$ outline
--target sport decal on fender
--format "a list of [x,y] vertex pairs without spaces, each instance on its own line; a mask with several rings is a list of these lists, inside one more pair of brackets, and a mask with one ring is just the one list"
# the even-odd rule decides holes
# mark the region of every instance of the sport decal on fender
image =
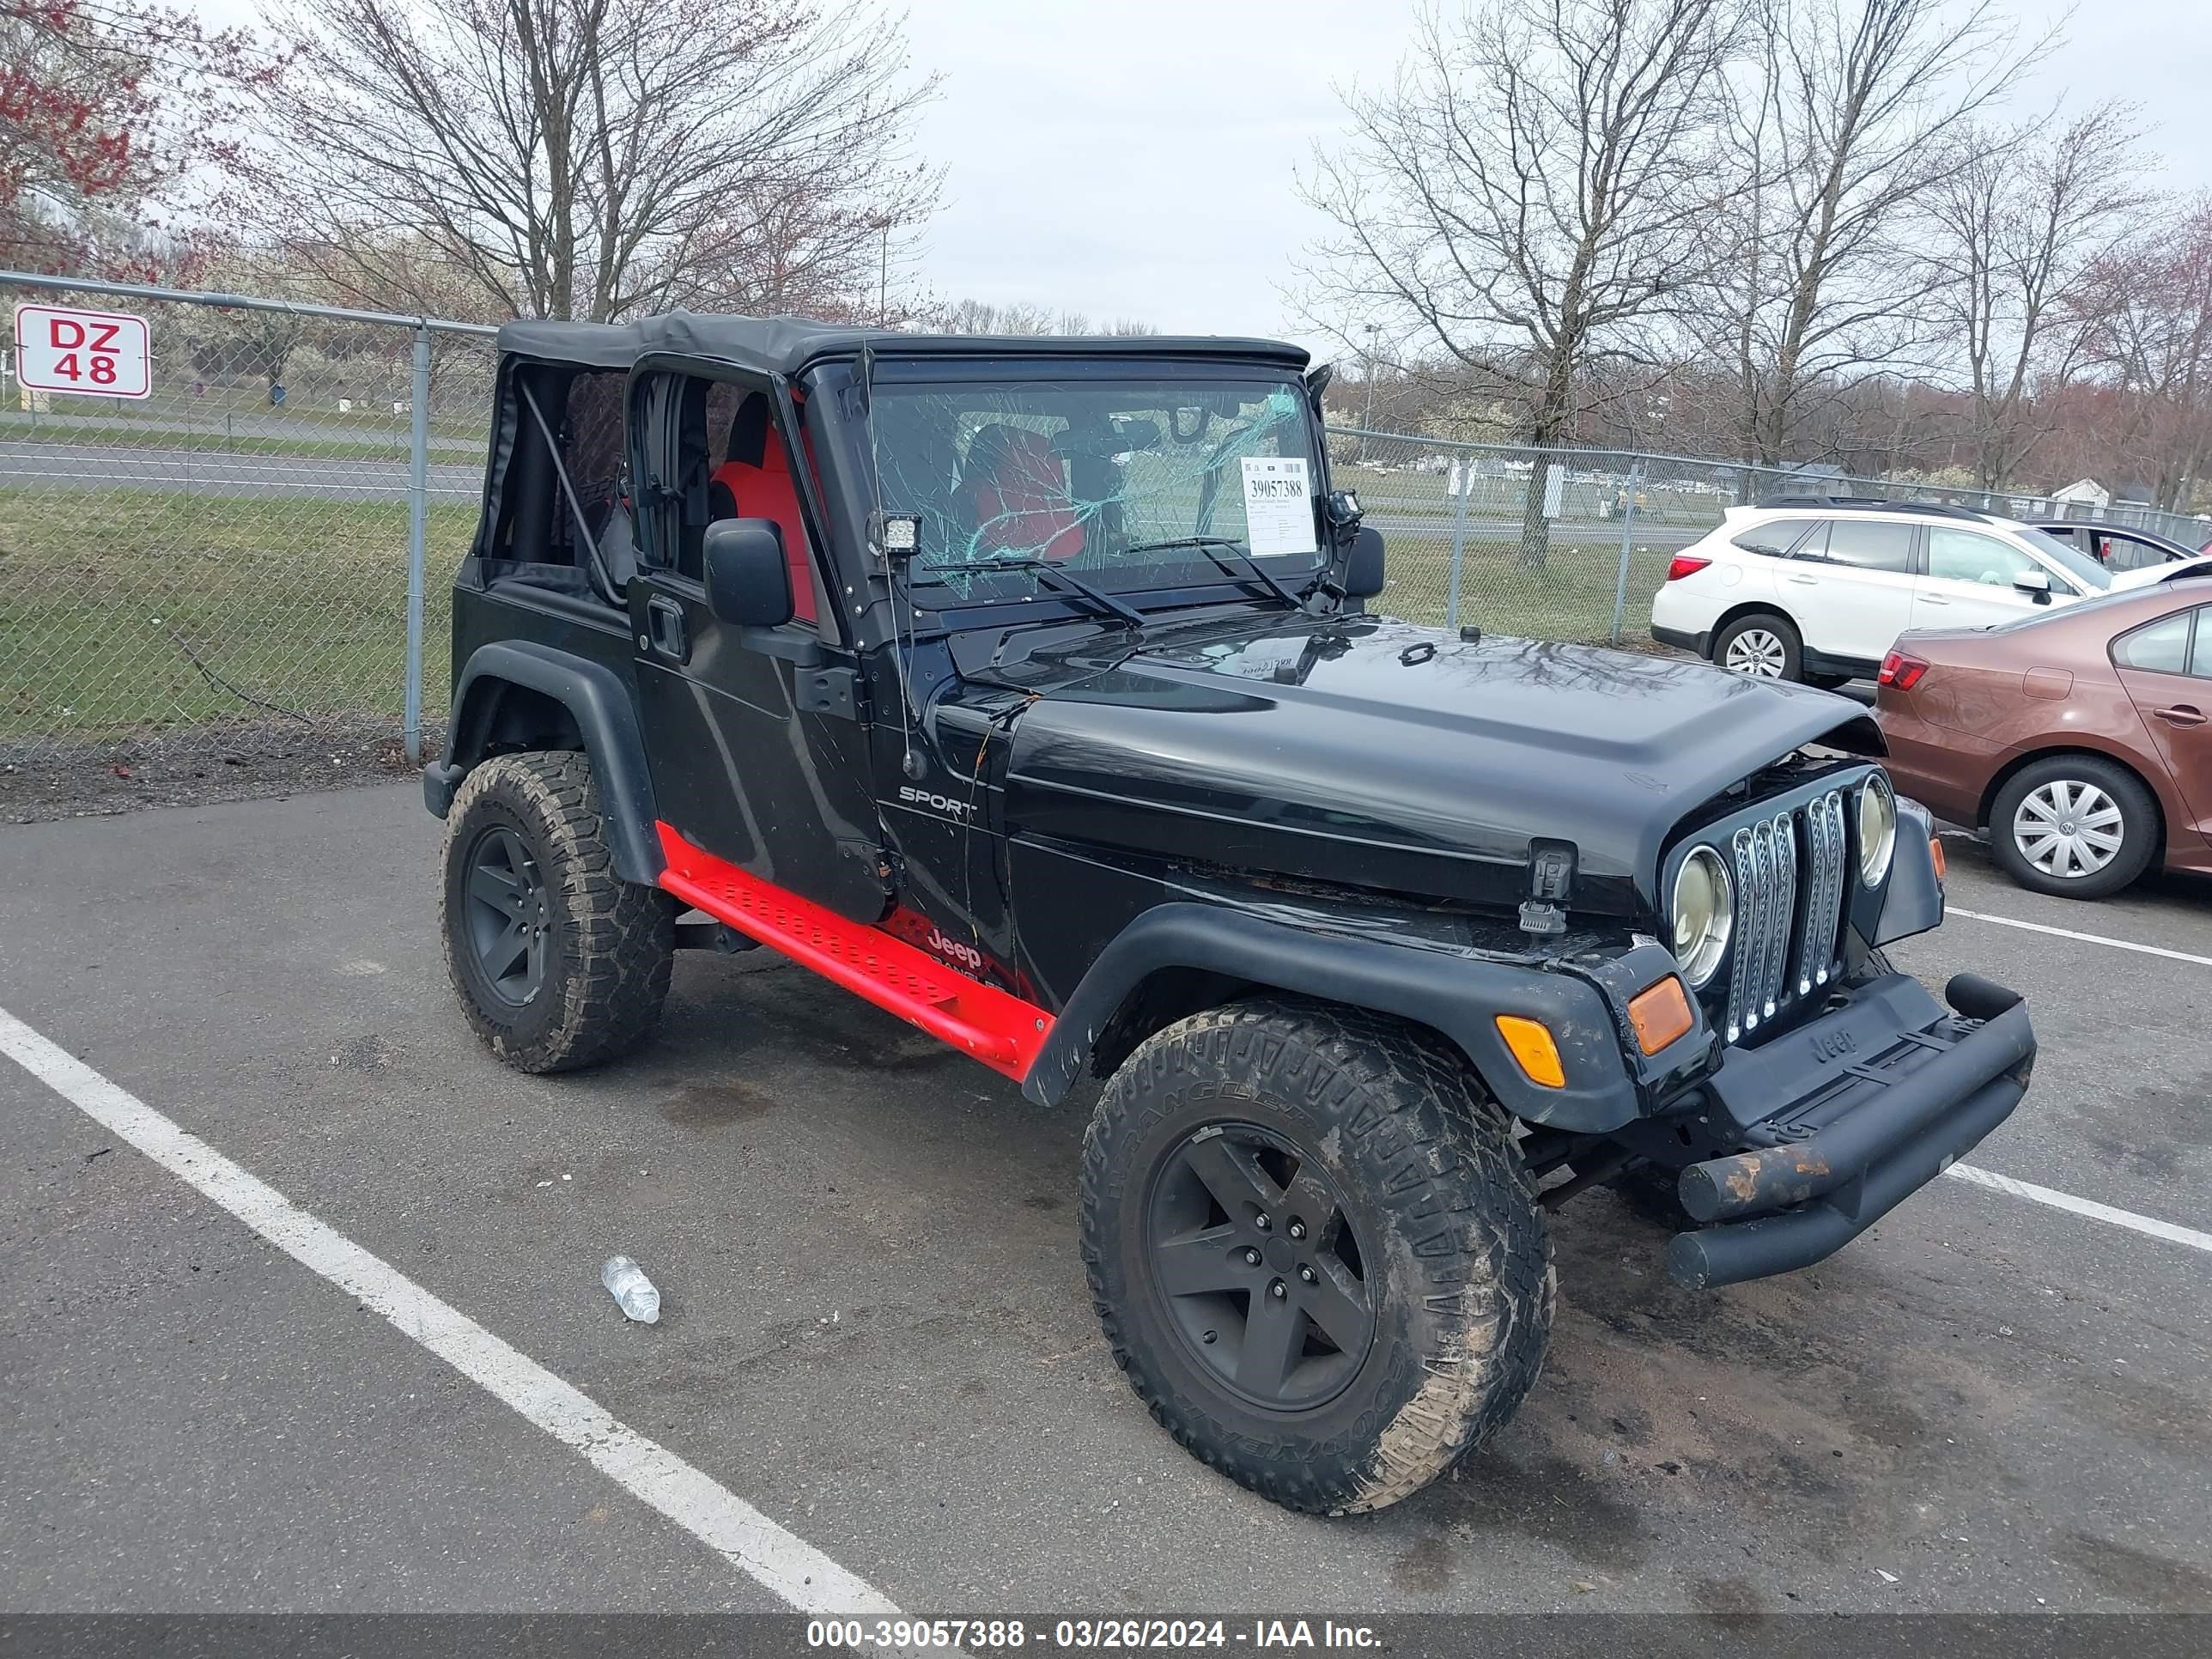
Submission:
[[898,793],[902,803],[963,821],[970,817],[975,811],[973,804],[913,786],[901,786]]

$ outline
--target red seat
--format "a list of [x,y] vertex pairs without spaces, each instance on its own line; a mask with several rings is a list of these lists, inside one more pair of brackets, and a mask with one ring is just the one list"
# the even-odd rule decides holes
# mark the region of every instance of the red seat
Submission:
[[976,528],[977,545],[985,550],[1013,551],[1060,562],[1080,555],[1085,545],[1081,518],[1071,499],[1065,462],[1044,434],[1000,423],[981,428],[970,443],[961,489],[964,504]]
[[709,483],[726,487],[734,501],[737,516],[769,520],[779,526],[791,572],[794,620],[817,622],[815,587],[805,529],[786,450],[770,422],[767,397],[754,392],[742,399],[732,425],[728,451],[729,459],[715,471]]

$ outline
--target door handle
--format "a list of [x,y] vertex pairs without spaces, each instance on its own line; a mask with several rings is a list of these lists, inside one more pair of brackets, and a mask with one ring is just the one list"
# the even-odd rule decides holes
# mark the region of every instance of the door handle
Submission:
[[689,648],[688,634],[682,607],[673,600],[657,593],[647,600],[648,631],[655,653],[678,663],[687,662]]
[[1797,585],[1817,585],[1817,577],[1792,574],[1787,576],[1786,580]]
[[1928,593],[1922,593],[1917,596],[1917,603],[1933,606],[1947,606],[1952,602],[1947,598]]
[[2159,718],[2178,727],[2191,727],[2205,724],[2208,717],[2202,710],[2191,705],[2179,704],[2168,708],[2156,709],[2152,712]]

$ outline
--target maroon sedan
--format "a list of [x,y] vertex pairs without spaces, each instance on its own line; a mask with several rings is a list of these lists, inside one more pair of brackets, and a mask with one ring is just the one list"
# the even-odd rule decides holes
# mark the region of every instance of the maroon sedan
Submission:
[[1891,750],[1887,766],[1898,787],[1947,820],[1989,830],[1996,859],[2021,885],[2051,895],[2094,899],[2120,890],[2158,860],[2168,869],[2212,871],[2212,582],[2200,575],[2036,612],[2019,621],[1981,629],[1905,633],[1880,670],[1876,715]]

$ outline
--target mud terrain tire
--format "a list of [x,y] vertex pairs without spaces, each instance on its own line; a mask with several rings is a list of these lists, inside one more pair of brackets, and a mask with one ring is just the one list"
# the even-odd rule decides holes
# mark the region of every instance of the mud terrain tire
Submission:
[[[1377,1510],[1412,1495],[1510,1419],[1539,1373],[1554,1313],[1555,1280],[1548,1233],[1506,1122],[1461,1054],[1432,1034],[1398,1022],[1318,1003],[1273,997],[1237,1002],[1184,1018],[1146,1040],[1108,1083],[1086,1137],[1082,1179],[1083,1245],[1090,1286],[1114,1357],[1153,1415],[1192,1455],[1264,1497],[1293,1510],[1335,1514]],[[1269,1350],[1291,1352],[1287,1376],[1271,1395]],[[1346,1304],[1366,1309],[1368,1341],[1339,1340],[1359,1328]],[[1286,1298],[1297,1335],[1273,1343]]]
[[[671,982],[676,907],[666,894],[615,876],[589,763],[582,753],[562,751],[502,755],[471,770],[448,812],[439,922],[449,974],[471,1028],[501,1060],[527,1073],[555,1073],[595,1065],[635,1049],[653,1030]],[[499,923],[509,906],[515,925],[503,934]],[[526,933],[528,954],[508,958]]]

